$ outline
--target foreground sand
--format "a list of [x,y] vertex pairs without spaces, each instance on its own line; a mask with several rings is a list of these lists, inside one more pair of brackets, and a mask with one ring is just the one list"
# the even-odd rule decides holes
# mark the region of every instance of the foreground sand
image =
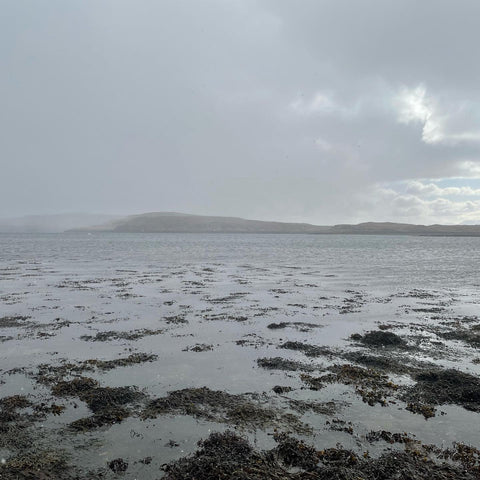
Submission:
[[0,270],[1,303],[0,328],[0,479],[9,478],[162,478],[370,478],[391,478],[392,472],[414,472],[417,476],[397,478],[474,478],[479,475],[478,432],[480,405],[480,321],[477,317],[480,296],[475,289],[427,289],[363,284],[361,280],[336,271],[285,265],[267,266],[213,263],[133,269],[116,266],[100,274],[94,265],[73,272],[59,266],[20,262]]

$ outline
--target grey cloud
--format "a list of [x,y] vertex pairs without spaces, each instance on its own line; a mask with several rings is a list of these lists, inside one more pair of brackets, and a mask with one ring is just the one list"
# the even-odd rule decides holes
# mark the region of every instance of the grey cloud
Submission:
[[[2,110],[0,121],[0,216],[70,211],[125,213],[165,210],[323,223],[400,218],[405,213],[402,197],[388,209],[376,206],[384,200],[381,186],[392,182],[479,174],[480,148],[475,136],[480,129],[478,80],[480,64],[473,59],[480,35],[477,27],[480,5],[475,1],[309,1],[184,1],[54,1],[46,3],[6,1],[0,21],[0,98]],[[412,91],[422,85],[436,115],[402,123],[396,101],[403,91]],[[419,192],[420,205],[408,207],[426,220],[441,214],[430,205],[427,209]],[[435,121],[441,141],[425,142],[424,130]],[[459,209],[450,202],[452,215],[443,213],[445,219],[453,218]]]

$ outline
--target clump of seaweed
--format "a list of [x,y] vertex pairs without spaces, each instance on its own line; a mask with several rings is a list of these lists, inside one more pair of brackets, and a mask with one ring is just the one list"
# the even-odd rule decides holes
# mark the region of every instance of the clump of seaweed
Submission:
[[230,431],[220,433],[213,433],[205,440],[199,442],[199,448],[196,453],[165,465],[166,480],[211,480],[215,479],[230,480],[352,480],[368,479],[387,480],[393,479],[404,480],[429,480],[433,478],[440,479],[473,480],[478,478],[478,473],[476,457],[478,453],[465,448],[458,457],[449,456],[453,463],[438,462],[441,452],[435,452],[435,459],[429,459],[426,451],[411,449],[401,452],[396,451],[388,452],[377,458],[370,458],[367,452],[361,456],[340,446],[318,450],[302,441],[285,434],[276,434],[277,448],[262,453],[253,449],[247,440]]
[[262,455],[255,452],[247,440],[230,431],[222,433],[213,433],[205,440],[199,442],[199,450],[191,457],[187,457],[168,464],[163,467],[166,473],[165,480],[193,480],[222,479],[267,480],[282,479],[277,475],[287,472],[271,460]]
[[282,322],[276,323],[274,322],[267,325],[267,329],[275,330],[289,328],[293,328],[298,330],[302,332],[307,332],[314,328],[321,328],[324,326],[318,324],[306,322]]
[[463,406],[465,409],[478,412],[480,411],[480,379],[476,376],[453,369],[449,369],[439,370],[427,370],[420,373],[414,377],[417,383],[408,389],[402,398],[407,402],[431,405],[454,404]]
[[355,334],[351,336],[352,339],[358,341],[362,344],[369,347],[374,348],[407,348],[407,343],[399,336],[392,332],[380,330],[376,330],[368,332],[362,336],[358,334]]
[[4,397],[0,399],[0,407],[2,411],[9,412],[16,411],[17,409],[21,409],[29,407],[31,403],[26,396],[22,395],[14,395],[12,396]]
[[8,480],[12,480],[23,479],[28,480],[43,479],[47,480],[60,479],[73,479],[72,469],[67,462],[67,455],[62,450],[44,450],[36,451],[25,451],[7,460],[4,465],[0,465],[0,478]]
[[91,378],[87,377],[79,377],[69,381],[60,381],[52,386],[52,391],[53,395],[58,396],[78,396],[78,397],[91,391],[99,385],[97,381]]
[[30,316],[20,315],[14,315],[12,316],[4,316],[0,318],[0,328],[9,328],[24,327],[28,324],[27,320],[31,318]]
[[475,348],[480,348],[480,333],[477,333],[478,329],[474,327],[469,330],[464,329],[458,330],[459,329],[446,332],[438,332],[437,335],[447,340],[456,340],[461,341]]
[[165,332],[160,329],[155,330],[145,329],[139,329],[137,330],[129,331],[125,332],[119,331],[111,331],[99,332],[95,335],[83,335],[79,338],[85,341],[98,341],[102,342],[112,340],[137,340],[146,336],[160,335]]
[[97,387],[83,393],[79,397],[80,399],[86,402],[91,411],[95,413],[105,412],[123,405],[130,404],[144,398],[145,394],[130,386],[124,386],[120,387]]
[[274,451],[276,455],[286,466],[293,467],[297,467],[307,471],[311,471],[315,469],[319,461],[318,453],[315,448],[304,443],[304,441],[294,438],[285,433],[281,433],[274,436],[277,443],[278,444]]
[[442,458],[450,459],[459,463],[464,466],[465,469],[471,470],[475,472],[480,476],[480,451],[478,448],[459,442],[455,442],[451,448],[441,451],[437,448],[437,455]]
[[300,362],[290,360],[280,357],[273,357],[271,358],[261,358],[257,360],[257,364],[262,368],[270,370],[298,371],[304,371],[311,372],[319,369],[313,365],[307,364]]
[[173,324],[177,325],[182,324],[187,324],[189,323],[187,319],[184,316],[180,315],[176,315],[174,316],[169,316],[163,317],[163,320],[168,324]]
[[92,416],[79,419],[69,424],[69,428],[78,432],[84,432],[105,426],[114,425],[112,424],[120,423],[131,415],[131,412],[125,408],[121,407],[112,407],[98,412]]
[[293,388],[289,386],[285,386],[277,385],[272,388],[272,390],[277,394],[282,394],[287,393],[293,390]]
[[125,462],[122,458],[118,458],[113,460],[108,463],[108,467],[115,473],[121,473],[125,472],[128,468],[128,462]]
[[[387,397],[397,390],[398,386],[389,380],[388,376],[373,369],[367,369],[349,364],[335,365],[328,368],[332,373],[321,376],[315,379],[319,384],[326,383],[339,383],[355,386],[355,392],[361,396],[362,400],[372,406],[378,403],[383,406],[387,406]],[[308,382],[312,382],[311,378]]]
[[426,420],[429,418],[435,417],[436,413],[436,409],[434,406],[423,403],[417,402],[408,402],[406,408],[406,410],[416,414],[420,414],[423,415]]
[[31,420],[28,415],[23,415],[17,411],[32,406],[31,402],[24,395],[15,395],[0,399],[0,448],[6,448],[10,450],[22,450],[28,448],[31,444],[30,432],[27,427],[30,426]]
[[213,350],[213,345],[203,344],[196,344],[193,346],[187,347],[183,349],[183,351],[202,352],[209,351]]
[[284,413],[274,408],[264,406],[243,395],[236,395],[221,391],[211,390],[205,386],[200,388],[190,388],[169,392],[167,396],[151,400],[146,406],[142,414],[142,418],[152,418],[169,413],[190,415],[199,418],[236,425],[247,428],[260,428],[275,427],[279,425],[287,425],[299,431],[305,431],[305,426],[293,415]]
[[311,375],[305,374],[301,374],[300,377],[301,381],[306,384],[310,390],[317,391],[325,387],[325,381],[320,377],[315,377]]
[[398,443],[402,444],[421,443],[409,436],[406,432],[398,433],[394,433],[383,430],[379,431],[370,431],[366,436],[366,440],[372,443],[382,440],[390,444]]
[[363,351],[349,351],[351,352],[346,352],[341,355],[342,358],[351,362],[354,362],[368,368],[381,370],[385,372],[390,372],[398,374],[412,374],[417,373],[426,368],[432,368],[435,364],[402,358],[402,361],[390,355],[373,355],[366,353]]
[[118,367],[124,367],[147,362],[152,362],[158,359],[158,355],[143,353],[133,353],[127,357],[123,357],[111,360],[90,359],[75,363],[69,362],[64,362],[59,365],[43,364],[38,365],[38,371],[32,376],[39,382],[48,385],[58,382],[59,380],[69,376],[76,375],[86,372],[91,372],[97,369],[104,371],[112,370]]
[[325,425],[329,425],[329,429],[333,431],[337,431],[347,433],[350,435],[353,435],[354,431],[352,422],[344,420],[337,418],[332,418],[331,421],[327,421]]
[[291,350],[299,351],[303,352],[306,356],[310,357],[329,356],[335,355],[333,351],[327,347],[323,346],[317,346],[295,341],[288,341],[280,345],[280,348]]
[[52,393],[57,396],[74,396],[85,402],[94,415],[71,423],[70,427],[75,430],[80,431],[120,422],[131,414],[131,411],[125,408],[125,405],[134,403],[144,399],[145,394],[130,386],[116,387],[100,387],[98,382],[88,377],[81,377],[68,381],[63,381],[59,382],[52,387]]
[[158,359],[158,356],[154,354],[138,353],[133,353],[127,357],[110,360],[99,360],[93,359],[82,362],[82,365],[93,365],[98,368],[102,370],[110,370],[119,367],[132,366],[130,365],[152,362]]

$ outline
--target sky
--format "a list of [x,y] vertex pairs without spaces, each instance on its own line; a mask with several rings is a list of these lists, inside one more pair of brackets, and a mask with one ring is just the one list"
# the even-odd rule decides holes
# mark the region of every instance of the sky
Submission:
[[415,223],[480,223],[480,62],[478,58],[480,6],[479,0],[187,0],[3,0],[0,18],[0,217],[75,212],[126,214],[166,211],[324,224],[388,221]]

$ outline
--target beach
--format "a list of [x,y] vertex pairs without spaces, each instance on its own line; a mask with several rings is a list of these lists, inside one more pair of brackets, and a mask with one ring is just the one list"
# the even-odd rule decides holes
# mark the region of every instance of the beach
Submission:
[[345,235],[97,234],[74,233],[45,235],[0,235],[0,478],[137,478],[141,479],[220,478],[235,469],[239,478],[390,478],[394,470],[414,471],[418,478],[479,478],[480,351],[479,276],[480,239]]

